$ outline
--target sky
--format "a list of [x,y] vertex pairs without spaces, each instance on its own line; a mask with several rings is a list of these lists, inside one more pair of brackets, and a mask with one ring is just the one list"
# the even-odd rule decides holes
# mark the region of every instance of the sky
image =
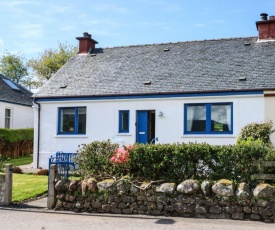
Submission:
[[59,43],[65,43],[75,46],[79,44],[75,37],[81,37],[84,31],[92,34],[92,38],[99,42],[97,46],[101,48],[123,46],[148,44],[213,39],[255,36],[259,35],[254,22],[261,20],[260,13],[275,15],[275,0],[0,0],[0,57],[6,51],[14,54],[21,53],[28,59],[36,58],[47,49],[56,49]]

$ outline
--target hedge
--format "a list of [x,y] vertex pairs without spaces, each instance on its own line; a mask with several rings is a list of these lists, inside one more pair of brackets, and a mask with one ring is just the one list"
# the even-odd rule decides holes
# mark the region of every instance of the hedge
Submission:
[[241,142],[237,145],[219,146],[213,146],[205,143],[201,144],[196,143],[158,144],[136,144],[131,148],[125,150],[128,153],[126,162],[118,163],[112,162],[110,159],[116,155],[115,149],[119,147],[117,144],[113,144],[109,141],[100,142],[96,141],[81,147],[75,162],[79,165],[79,171],[83,177],[94,177],[107,175],[116,176],[120,176],[127,175],[138,180],[159,180],[179,182],[191,178],[199,180],[216,180],[221,178],[233,180],[237,182],[245,182],[249,183],[253,182],[253,174],[258,170],[253,165],[253,161],[261,158],[266,159],[267,157],[275,160],[274,153],[267,145],[263,145],[262,142],[255,141]]
[[3,156],[12,158],[31,154],[33,151],[33,147],[34,129],[30,128],[28,129],[0,129],[0,155],[4,155]]

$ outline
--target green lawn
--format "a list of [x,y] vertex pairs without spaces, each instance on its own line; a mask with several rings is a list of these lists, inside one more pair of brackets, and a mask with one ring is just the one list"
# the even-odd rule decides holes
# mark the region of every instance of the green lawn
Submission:
[[33,161],[33,157],[31,156],[26,156],[24,157],[20,157],[12,159],[10,159],[5,162],[5,164],[8,163],[12,164],[12,166],[18,166],[22,165],[31,164]]
[[37,175],[19,174],[13,174],[13,179],[12,198],[12,202],[18,202],[20,201],[29,199],[46,193],[48,189],[48,176]]

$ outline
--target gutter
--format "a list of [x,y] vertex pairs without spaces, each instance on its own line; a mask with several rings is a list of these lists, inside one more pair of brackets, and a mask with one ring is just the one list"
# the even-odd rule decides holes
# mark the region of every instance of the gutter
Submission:
[[[40,113],[41,107],[40,103],[36,102],[34,98],[33,103],[33,107],[35,110],[36,108],[38,113],[37,132],[38,132],[37,135],[37,168],[39,168],[40,152]],[[35,106],[36,104],[37,106],[37,107]]]

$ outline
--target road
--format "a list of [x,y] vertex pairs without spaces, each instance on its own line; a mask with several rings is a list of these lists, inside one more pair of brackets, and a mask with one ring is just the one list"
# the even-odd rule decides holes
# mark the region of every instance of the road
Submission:
[[175,230],[179,229],[184,230],[244,230],[275,230],[275,223],[269,224],[260,222],[246,221],[221,220],[197,219],[174,217],[159,217],[139,215],[121,215],[99,214],[80,213],[66,212],[67,213],[59,212],[52,212],[39,210],[17,209],[8,209],[0,208],[0,230],[70,230],[87,230],[91,229],[110,230],[122,230],[126,229],[133,230],[168,230],[172,229]]

